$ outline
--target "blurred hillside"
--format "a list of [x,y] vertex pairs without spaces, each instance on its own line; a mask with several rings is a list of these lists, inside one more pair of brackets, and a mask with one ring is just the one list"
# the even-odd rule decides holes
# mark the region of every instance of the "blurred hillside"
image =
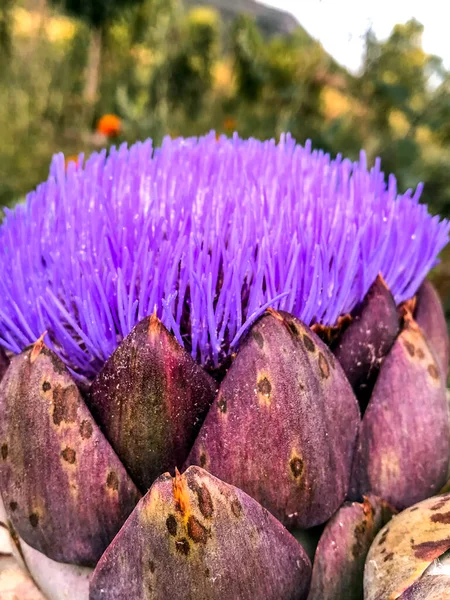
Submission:
[[254,19],[256,24],[263,34],[270,36],[278,34],[283,35],[291,34],[297,29],[301,27],[295,18],[290,14],[259,3],[252,0],[185,0],[185,5],[189,8],[197,6],[208,6],[217,10],[225,22],[231,21],[241,14],[247,15]]
[[[396,174],[400,190],[425,182],[423,198],[434,212],[450,217],[450,76],[439,58],[425,53],[421,45],[422,26],[414,21],[397,25],[387,41],[377,40],[369,30],[361,75],[353,76],[335,62],[307,32],[288,15],[247,0],[211,0],[206,7],[190,0],[1,0],[0,15],[0,205],[13,205],[46,176],[52,153],[63,150],[69,158],[111,144],[151,137],[158,143],[164,135],[199,135],[212,129],[228,135],[236,130],[245,137],[273,138],[289,130],[300,143],[310,138],[316,147],[355,158],[363,147],[370,161],[380,155],[385,170]],[[444,261],[435,273],[442,296],[450,295],[450,261]],[[104,114],[116,115],[115,125],[96,127]]]

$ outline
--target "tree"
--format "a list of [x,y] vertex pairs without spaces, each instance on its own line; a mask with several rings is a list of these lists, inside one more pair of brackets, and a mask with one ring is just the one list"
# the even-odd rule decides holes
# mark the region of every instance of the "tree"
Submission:
[[158,64],[154,71],[150,84],[150,110],[157,109],[159,104],[166,101],[169,109],[175,115],[181,115],[184,120],[188,119],[194,121],[203,111],[213,83],[213,69],[219,55],[219,17],[217,12],[212,9],[199,7],[188,12],[186,16],[171,32],[172,39],[166,52],[165,59]]
[[102,49],[102,40],[105,30],[109,23],[118,17],[121,12],[130,7],[143,2],[143,0],[51,0],[55,5],[60,6],[68,13],[85,21],[91,29],[91,36],[88,53],[84,94],[84,99],[88,107],[93,107],[96,103],[99,84]]
[[253,102],[257,101],[261,94],[265,81],[265,55],[264,42],[261,33],[258,29],[254,20],[246,15],[241,15],[236,19],[232,29],[232,43],[237,83],[237,94],[245,100]]
[[12,44],[11,34],[12,22],[12,11],[14,0],[3,0],[0,4],[0,67],[6,67],[11,56]]

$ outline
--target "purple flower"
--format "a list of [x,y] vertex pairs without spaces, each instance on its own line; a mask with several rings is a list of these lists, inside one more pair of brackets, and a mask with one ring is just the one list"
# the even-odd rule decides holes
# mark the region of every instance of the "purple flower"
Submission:
[[288,134],[278,143],[222,137],[218,142],[213,134],[197,139],[165,139],[161,148],[153,149],[151,141],[96,154],[65,169],[63,155],[55,155],[48,180],[27,196],[25,204],[8,211],[0,230],[0,345],[16,354],[48,330],[46,342],[78,376],[91,380],[134,325],[154,311],[198,362],[210,368],[220,365],[249,326],[269,306],[292,313],[306,323],[335,324],[339,316],[351,311],[363,298],[380,272],[398,303],[413,296],[447,242],[450,224],[430,215],[426,206],[419,203],[421,188],[399,195],[393,175],[386,180],[378,159],[370,170],[363,152],[358,163],[312,150],[309,142],[302,148]]

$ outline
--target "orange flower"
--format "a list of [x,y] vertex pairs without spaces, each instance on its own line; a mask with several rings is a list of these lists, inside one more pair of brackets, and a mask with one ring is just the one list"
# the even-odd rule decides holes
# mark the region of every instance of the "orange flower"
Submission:
[[121,128],[121,121],[119,117],[115,115],[111,114],[106,114],[101,117],[97,123],[96,131],[108,137],[114,137],[120,134]]
[[231,116],[227,117],[226,117],[223,123],[224,130],[229,131],[235,131],[237,127],[237,122],[235,118]]

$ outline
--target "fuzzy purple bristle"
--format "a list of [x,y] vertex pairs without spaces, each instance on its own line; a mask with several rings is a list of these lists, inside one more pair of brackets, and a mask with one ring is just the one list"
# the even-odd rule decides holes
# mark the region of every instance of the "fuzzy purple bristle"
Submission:
[[379,272],[383,275],[398,303],[413,296],[447,242],[450,224],[430,215],[426,206],[419,203],[421,188],[398,195],[395,177],[384,178],[379,161],[368,171],[364,152],[356,163],[301,146],[287,135],[278,142],[219,138],[212,134],[199,139],[165,139],[161,147],[154,150],[150,141],[91,155],[84,164],[70,163],[66,171],[63,155],[54,156],[48,180],[27,196],[26,203],[8,211],[0,230],[0,344],[16,354],[48,330],[47,341],[76,375],[92,379],[110,355],[137,322],[154,311],[196,360],[209,367],[217,367],[236,345],[243,332],[269,306],[289,311],[307,323],[335,324],[339,316],[352,310],[363,298]]

